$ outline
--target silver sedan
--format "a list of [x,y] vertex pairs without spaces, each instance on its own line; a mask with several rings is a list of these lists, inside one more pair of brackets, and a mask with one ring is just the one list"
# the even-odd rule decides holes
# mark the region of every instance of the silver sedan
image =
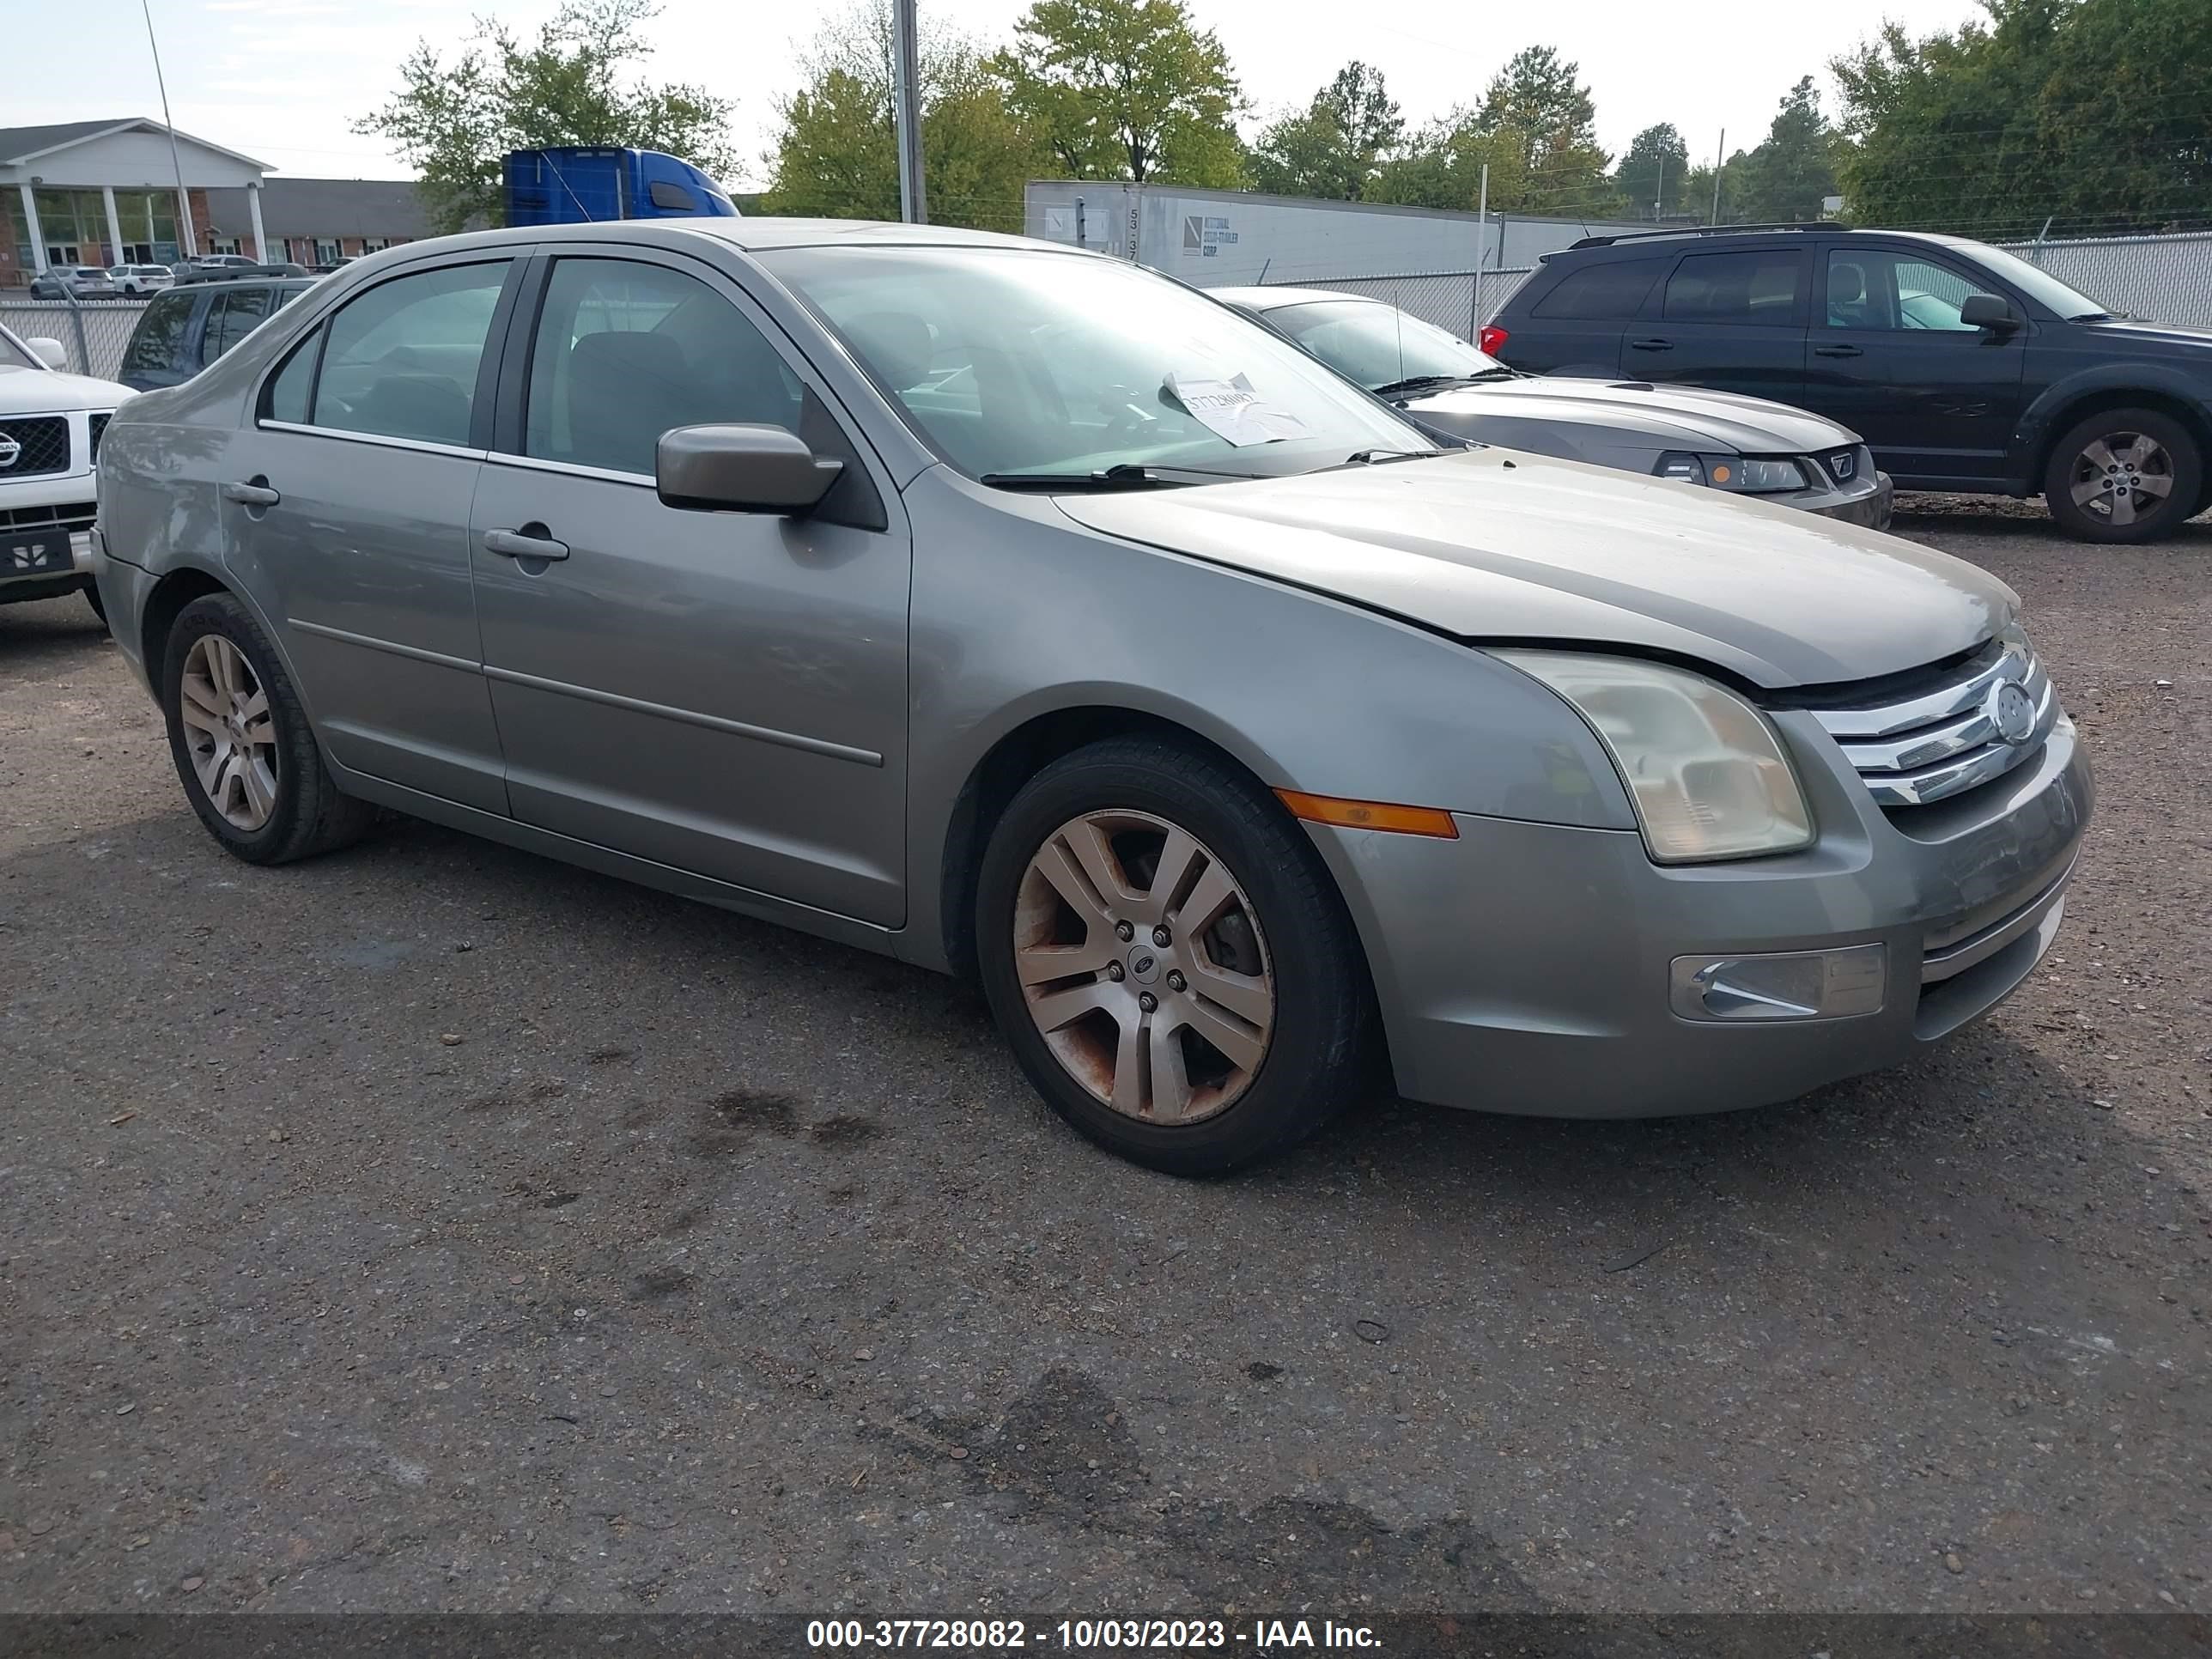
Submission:
[[127,404],[101,447],[99,579],[119,644],[163,708],[184,795],[220,845],[260,865],[337,848],[390,808],[938,969],[975,974],[1028,1075],[1068,1122],[1126,1155],[1179,1172],[1224,1170],[1297,1141],[1382,1073],[1418,1099],[1547,1115],[1656,1114],[1754,1105],[1906,1057],[1996,1003],[2049,947],[2092,799],[2085,760],[2005,586],[1968,565],[1836,521],[1568,461],[1442,446],[1267,329],[1168,280],[1095,255],[975,233],[760,218],[520,228],[413,244],[365,259],[318,286],[191,382]]

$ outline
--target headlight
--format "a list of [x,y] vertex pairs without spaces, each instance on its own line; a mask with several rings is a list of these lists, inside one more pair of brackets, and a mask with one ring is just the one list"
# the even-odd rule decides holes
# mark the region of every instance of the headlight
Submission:
[[1809,845],[1814,837],[1810,811],[1778,736],[1758,708],[1716,683],[1686,672],[1640,660],[1538,652],[1502,651],[1492,653],[1544,683],[1577,710],[1603,740],[1631,795],[1649,854],[1658,863],[1688,863],[1784,852]]
[[1654,470],[1657,477],[1709,485],[1735,493],[1753,494],[1785,492],[1807,488],[1808,481],[1803,469],[1793,459],[1746,458],[1732,455],[1701,455],[1683,452],[1668,452],[1662,455]]

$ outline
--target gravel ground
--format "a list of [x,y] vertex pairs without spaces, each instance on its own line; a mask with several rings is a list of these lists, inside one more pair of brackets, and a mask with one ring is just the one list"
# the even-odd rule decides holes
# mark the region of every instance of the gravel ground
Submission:
[[1989,566],[2014,585],[2094,751],[2102,805],[2053,958],[2002,1010],[1914,1066],[1753,1115],[1650,1124],[1543,1123],[1378,1102],[1292,1159],[1228,1182],[1178,1183],[1092,1152],[1035,1103],[969,991],[919,972],[422,825],[397,825],[348,854],[264,872],[226,860],[184,806],[155,714],[79,599],[0,610],[0,1609],[1183,1613],[1338,1607],[1607,1611],[2209,1609],[2212,984],[2212,524],[2154,550],[2095,550],[2057,539],[2039,509],[1914,498],[1898,529]]

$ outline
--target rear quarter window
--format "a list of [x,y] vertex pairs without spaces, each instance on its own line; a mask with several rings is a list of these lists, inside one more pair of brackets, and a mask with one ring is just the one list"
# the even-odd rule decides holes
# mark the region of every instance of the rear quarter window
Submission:
[[1568,320],[1626,320],[1636,317],[1668,261],[1661,259],[1600,262],[1571,271],[1532,306],[1530,314],[1534,318]]
[[189,292],[167,291],[155,298],[138,321],[122,365],[123,371],[159,371],[179,366],[197,295]]

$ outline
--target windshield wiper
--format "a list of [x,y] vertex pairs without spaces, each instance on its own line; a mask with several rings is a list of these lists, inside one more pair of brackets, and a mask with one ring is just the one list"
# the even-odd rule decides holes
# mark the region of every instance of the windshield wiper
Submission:
[[[1431,450],[1412,452],[1364,449],[1350,453],[1340,466],[1371,465],[1391,462],[1429,458],[1449,452],[1443,447]],[[1332,467],[1318,470],[1326,471],[1338,469]]]
[[1012,490],[1030,490],[1044,493],[1085,491],[1103,492],[1115,490],[1181,487],[1208,480],[1246,480],[1267,475],[1168,465],[1157,466],[1122,462],[1100,471],[1083,473],[984,473],[978,481],[988,486]]
[[1428,374],[1410,377],[1372,388],[1375,394],[1386,398],[1418,392],[1432,391],[1474,384],[1489,380],[1516,377],[1518,373],[1504,365],[1471,375]]
[[2115,320],[2115,314],[2108,311],[2100,310],[2076,314],[2069,318],[2068,321],[2081,322]]

